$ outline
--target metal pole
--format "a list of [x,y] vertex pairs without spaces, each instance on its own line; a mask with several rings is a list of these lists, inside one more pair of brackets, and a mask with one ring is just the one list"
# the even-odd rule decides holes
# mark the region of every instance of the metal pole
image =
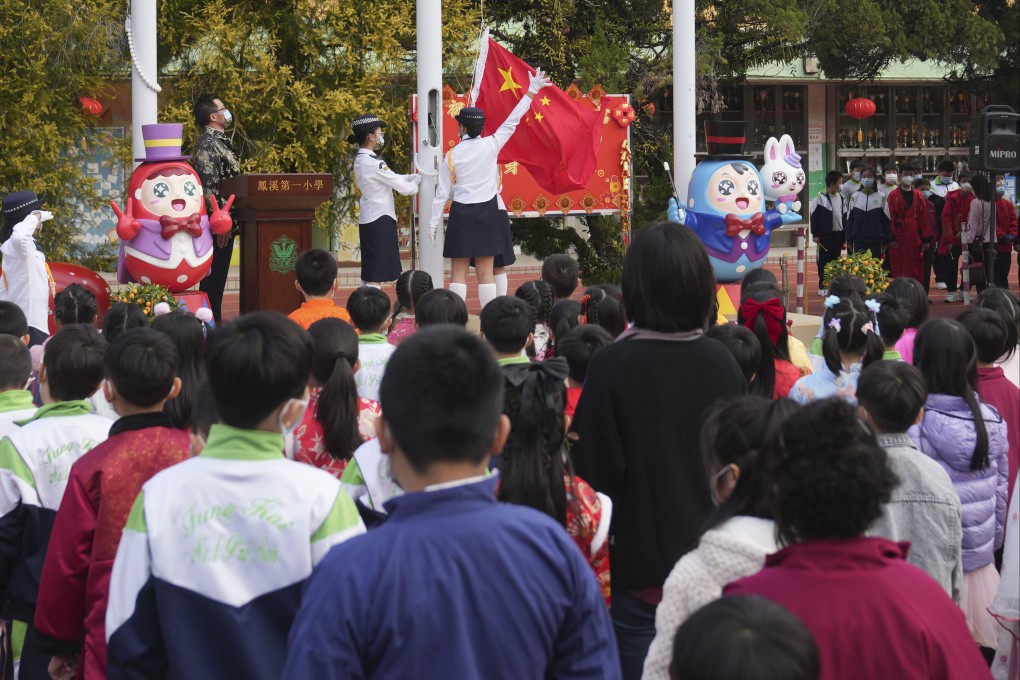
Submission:
[[695,0],[673,0],[673,113],[674,165],[677,190],[682,205],[686,203],[689,182],[695,167],[696,137],[696,101]]
[[805,305],[804,285],[805,279],[806,243],[806,228],[800,225],[797,229],[797,262],[796,285],[796,313],[804,313]]
[[157,123],[158,95],[158,86],[156,82],[158,73],[157,56],[157,4],[155,0],[131,0],[130,31],[132,47],[133,64],[131,86],[132,116],[132,146],[134,158],[145,158],[145,149],[141,131],[141,125]]
[[419,268],[429,273],[436,287],[445,287],[443,248],[444,233],[441,227],[434,245],[427,232],[432,215],[432,202],[436,194],[439,165],[442,159],[442,77],[441,0],[416,0],[418,141],[416,152],[416,163],[423,175],[417,199],[419,203]]

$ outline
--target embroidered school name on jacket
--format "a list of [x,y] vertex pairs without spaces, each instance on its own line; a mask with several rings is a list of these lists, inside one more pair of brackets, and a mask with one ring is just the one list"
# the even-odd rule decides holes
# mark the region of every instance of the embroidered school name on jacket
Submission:
[[38,586],[55,517],[64,493],[72,464],[106,438],[113,421],[93,414],[87,401],[67,401],[44,406],[0,442],[0,590],[3,594],[3,615],[6,620],[32,621],[38,593]]

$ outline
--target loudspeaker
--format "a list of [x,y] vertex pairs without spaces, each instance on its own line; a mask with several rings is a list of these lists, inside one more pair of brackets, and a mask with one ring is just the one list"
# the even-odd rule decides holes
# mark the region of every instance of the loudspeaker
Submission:
[[1020,170],[1020,115],[1008,106],[992,105],[984,108],[972,121],[970,140],[971,168],[994,172],[1008,172]]

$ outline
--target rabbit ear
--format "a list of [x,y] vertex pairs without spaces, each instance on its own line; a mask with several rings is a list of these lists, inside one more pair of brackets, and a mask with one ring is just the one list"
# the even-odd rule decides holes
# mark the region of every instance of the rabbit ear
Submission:
[[780,144],[784,149],[784,153],[788,156],[792,155],[794,151],[794,147],[792,137],[789,135],[784,134],[781,139]]
[[767,162],[775,161],[777,158],[776,150],[779,143],[774,137],[770,137],[766,142],[765,154],[767,158]]

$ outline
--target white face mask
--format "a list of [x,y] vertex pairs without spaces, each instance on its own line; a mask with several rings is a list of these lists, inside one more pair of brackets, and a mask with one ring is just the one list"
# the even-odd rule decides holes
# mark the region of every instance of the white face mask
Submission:
[[972,186],[970,182],[965,182],[960,185],[961,190],[965,193],[968,192],[972,191]]
[[952,176],[940,176],[939,178],[941,182],[943,185],[947,185],[952,184],[953,180]]
[[897,175],[894,173],[890,173],[885,175],[885,177],[887,184],[894,185],[897,180]]
[[859,171],[855,171],[852,173],[852,177],[854,181],[860,181],[861,179],[861,172]]
[[904,175],[901,180],[901,181],[904,185],[909,186],[913,184],[914,178],[913,176],[908,175]]
[[865,178],[861,179],[861,183],[863,187],[871,187],[874,183],[874,178]]
[[376,148],[382,148],[385,144],[385,140],[384,135],[382,131],[380,131],[378,135],[377,142],[376,146],[378,147]]
[[[292,399],[287,402],[281,410],[278,421],[281,434],[283,435],[285,440],[291,436],[303,420],[309,401],[308,397],[301,399]],[[284,422],[284,414],[290,407],[293,402],[298,402],[301,406],[299,411],[295,416],[291,425],[287,426]]]

